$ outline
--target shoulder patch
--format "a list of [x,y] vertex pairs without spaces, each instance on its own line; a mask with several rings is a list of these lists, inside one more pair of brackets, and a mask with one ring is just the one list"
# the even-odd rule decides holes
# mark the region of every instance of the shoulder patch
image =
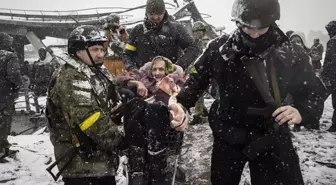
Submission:
[[92,89],[91,84],[87,81],[77,80],[73,80],[72,84],[73,84],[74,87],[77,87],[81,89],[91,90]]

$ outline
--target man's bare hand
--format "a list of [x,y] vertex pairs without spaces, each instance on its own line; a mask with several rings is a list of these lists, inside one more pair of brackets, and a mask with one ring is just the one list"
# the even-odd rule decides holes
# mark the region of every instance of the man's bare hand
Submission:
[[183,109],[181,105],[179,104],[174,103],[170,105],[169,106],[171,116],[172,126],[177,131],[185,131],[188,127],[188,121],[189,123],[188,117],[186,113]]
[[297,109],[291,106],[287,105],[288,106],[282,106],[275,110],[272,115],[275,119],[275,121],[279,123],[281,125],[285,123],[288,123],[289,125],[294,124],[299,124],[302,122],[302,118],[301,115]]

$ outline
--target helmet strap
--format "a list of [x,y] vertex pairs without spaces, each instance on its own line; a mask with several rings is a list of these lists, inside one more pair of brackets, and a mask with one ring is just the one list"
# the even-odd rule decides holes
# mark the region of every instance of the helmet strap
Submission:
[[88,55],[93,67],[98,68],[98,66],[94,61],[89,51],[88,47],[86,47],[86,51]]

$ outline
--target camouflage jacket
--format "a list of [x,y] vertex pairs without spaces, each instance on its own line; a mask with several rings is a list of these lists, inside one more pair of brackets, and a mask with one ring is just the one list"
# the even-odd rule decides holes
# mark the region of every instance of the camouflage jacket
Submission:
[[[81,62],[70,58],[66,63],[53,74],[52,80],[48,91],[47,108],[46,112],[49,124],[50,136],[51,141],[54,146],[55,158],[59,159],[76,144],[83,139],[74,132],[78,127],[82,135],[89,139],[90,142],[84,142],[83,147],[93,147],[92,153],[83,155],[92,155],[87,159],[78,153],[62,174],[63,177],[73,178],[111,176],[115,176],[118,165],[118,161],[117,148],[123,139],[123,137],[117,126],[111,119],[109,112],[116,105],[116,91],[114,79],[111,77],[105,68],[98,69],[92,68]],[[59,169],[64,165],[67,159],[63,159],[58,165]]]
[[2,50],[0,48],[0,104],[6,104],[7,102],[11,102],[17,97],[19,90],[22,86],[22,79],[20,69],[20,64],[16,53],[10,51]]
[[324,50],[324,49],[322,45],[323,44],[316,44],[318,45],[313,45],[310,50],[309,54],[312,60],[314,61],[318,61],[322,60],[323,56],[322,58]]

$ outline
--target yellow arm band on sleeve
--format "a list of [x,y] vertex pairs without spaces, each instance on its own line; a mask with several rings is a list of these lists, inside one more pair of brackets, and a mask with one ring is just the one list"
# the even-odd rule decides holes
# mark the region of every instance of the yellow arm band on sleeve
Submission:
[[190,70],[190,74],[197,74],[198,73],[195,67],[193,66]]
[[97,112],[93,114],[88,118],[80,124],[80,128],[83,132],[84,131],[91,127],[99,118],[101,114],[100,112]]
[[130,44],[126,44],[125,48],[128,50],[132,51],[136,51],[137,48],[134,46]]

